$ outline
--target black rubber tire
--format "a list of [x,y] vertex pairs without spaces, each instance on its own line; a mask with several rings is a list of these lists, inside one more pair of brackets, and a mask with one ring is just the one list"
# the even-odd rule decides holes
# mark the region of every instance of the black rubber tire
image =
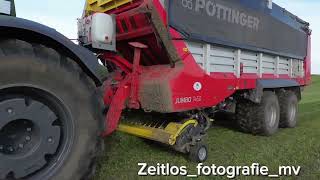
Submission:
[[241,99],[237,101],[236,109],[235,118],[238,126],[241,131],[247,133],[251,133],[252,120],[252,116],[253,118],[255,112],[254,109],[256,105],[252,102],[246,99]]
[[85,74],[75,61],[59,53],[55,50],[39,44],[31,44],[24,41],[14,39],[0,40],[0,89],[9,85],[22,84],[27,84],[42,89],[48,90],[51,94],[60,99],[63,104],[71,115],[69,120],[73,123],[74,131],[70,135],[69,139],[73,139],[65,154],[61,161],[57,161],[55,167],[49,170],[45,168],[32,175],[27,177],[27,179],[38,180],[71,180],[87,179],[94,174],[96,157],[102,149],[103,143],[100,137],[101,129],[103,125],[102,111],[103,107],[101,92],[95,85],[93,81]]
[[[280,107],[280,122],[279,126],[282,128],[292,128],[296,127],[297,123],[298,115],[298,99],[295,93],[291,91],[282,91],[277,94],[279,99]],[[295,112],[294,115],[291,115],[291,108],[295,108]]]
[[[189,158],[191,161],[199,163],[204,162],[207,160],[208,156],[208,150],[207,146],[203,143],[201,142],[197,142],[195,145],[190,147]],[[205,151],[205,155],[202,157],[199,152],[201,151]]]
[[[239,126],[244,132],[251,133],[255,135],[259,135],[270,136],[274,134],[278,131],[279,123],[280,112],[280,108],[277,96],[273,92],[269,91],[265,91],[260,104],[256,104],[248,100],[241,100],[237,105],[236,116],[237,122]],[[270,118],[267,117],[271,114],[267,109],[271,106],[275,108],[275,118],[273,123],[270,122]]]

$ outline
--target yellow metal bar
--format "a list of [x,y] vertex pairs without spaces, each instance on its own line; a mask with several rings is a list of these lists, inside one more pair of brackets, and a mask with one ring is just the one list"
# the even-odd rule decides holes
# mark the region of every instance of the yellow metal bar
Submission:
[[140,126],[141,127],[130,125],[121,124],[118,126],[118,130],[129,134],[143,138],[152,140],[167,144],[169,144],[169,142],[170,134],[167,133],[160,129],[144,127]]
[[99,0],[87,0],[88,4],[90,4],[90,5],[95,3]]
[[106,4],[112,2],[116,2],[113,0],[98,0],[98,6],[102,6]]
[[95,12],[104,12],[104,9],[98,6],[97,6],[96,2],[95,4],[93,4],[89,6],[86,7],[86,12],[90,12],[88,11]]
[[132,2],[134,0],[87,0],[85,10],[87,15],[90,12],[106,12],[113,9],[117,8],[128,3]]
[[183,131],[186,127],[190,125],[197,126],[197,123],[198,124],[196,120],[189,120],[183,123],[170,123],[163,129],[150,127],[134,125],[122,124],[119,125],[118,128],[119,131],[123,132],[140,137],[156,141],[170,145],[174,145],[176,142],[177,138]]

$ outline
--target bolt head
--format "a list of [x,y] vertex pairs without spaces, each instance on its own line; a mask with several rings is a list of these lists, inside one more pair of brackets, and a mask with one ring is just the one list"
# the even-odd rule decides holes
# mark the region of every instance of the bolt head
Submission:
[[19,148],[23,149],[22,148],[25,146],[23,144],[19,144]]
[[26,139],[28,141],[32,140],[31,139],[31,137],[30,136],[26,136],[25,140]]
[[10,115],[11,114],[13,113],[13,109],[12,108],[8,108],[7,111]]
[[47,141],[50,143],[53,143],[53,138],[51,137],[49,137]]
[[30,132],[32,131],[32,128],[27,128],[27,131]]
[[9,146],[11,147],[8,147],[8,149],[11,153],[12,152],[14,151],[13,147]]

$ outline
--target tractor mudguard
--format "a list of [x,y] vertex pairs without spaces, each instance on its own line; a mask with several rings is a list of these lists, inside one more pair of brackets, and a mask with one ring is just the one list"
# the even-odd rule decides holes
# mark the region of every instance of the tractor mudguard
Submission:
[[93,53],[87,49],[81,46],[77,45],[61,34],[54,29],[35,22],[20,18],[10,16],[0,15],[0,37],[13,38],[21,39],[28,42],[32,42],[39,43],[57,50],[57,51],[61,51],[73,59],[75,59],[84,71],[86,73],[93,79],[96,85],[100,86],[102,83],[97,72],[99,65],[97,57]]

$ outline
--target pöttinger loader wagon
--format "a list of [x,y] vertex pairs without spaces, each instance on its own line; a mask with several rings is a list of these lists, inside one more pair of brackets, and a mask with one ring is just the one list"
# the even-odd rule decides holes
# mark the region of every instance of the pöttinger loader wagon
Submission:
[[[0,0],[0,111],[0,179],[74,179],[89,178],[94,173],[95,161],[103,145],[101,139],[117,130],[163,143],[180,152],[188,154],[192,160],[201,162],[206,160],[208,153],[204,138],[218,112],[229,111],[234,113],[237,124],[242,131],[259,135],[273,135],[281,127],[294,128],[297,123],[297,109],[302,89],[310,83],[311,48],[310,43],[311,31],[308,23],[268,0],[87,0],[82,18],[78,22],[79,46],[73,43],[54,30],[43,25],[15,17],[14,1]],[[100,60],[104,66],[99,65]]]

